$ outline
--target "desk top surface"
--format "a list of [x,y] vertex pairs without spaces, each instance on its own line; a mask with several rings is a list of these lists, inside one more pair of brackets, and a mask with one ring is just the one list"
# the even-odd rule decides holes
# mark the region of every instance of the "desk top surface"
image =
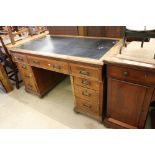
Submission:
[[95,59],[99,59],[118,42],[116,40],[106,39],[88,38],[70,37],[57,36],[53,36],[47,35],[48,36],[34,40],[32,40],[18,47],[18,49],[28,50],[33,51],[37,51],[38,53],[39,54],[43,52],[47,54],[49,53],[50,54],[54,53],[55,54],[59,54],[73,56],[88,58]]

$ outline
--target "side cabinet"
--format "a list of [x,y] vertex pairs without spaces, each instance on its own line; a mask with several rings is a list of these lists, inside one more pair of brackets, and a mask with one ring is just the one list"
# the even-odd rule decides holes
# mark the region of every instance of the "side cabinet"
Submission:
[[107,78],[108,76],[107,83],[107,108],[106,117],[104,121],[105,125],[109,127],[116,128],[144,128],[147,115],[153,92],[154,89],[150,83],[155,81],[151,81],[152,78],[146,71],[135,69],[111,65],[107,65]]

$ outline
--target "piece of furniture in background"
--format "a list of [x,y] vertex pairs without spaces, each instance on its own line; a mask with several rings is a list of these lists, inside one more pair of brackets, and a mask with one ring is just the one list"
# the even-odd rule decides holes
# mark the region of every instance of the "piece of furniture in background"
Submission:
[[13,88],[9,80],[4,68],[3,67],[3,66],[0,62],[0,85],[1,83],[4,88],[6,92],[9,92],[13,90]]
[[[130,41],[132,40],[140,40],[141,42],[141,47],[143,47],[144,42],[147,41],[147,43],[150,39],[151,38],[155,38],[155,27],[148,28],[144,26],[145,27],[140,27],[140,30],[139,27],[127,27],[125,26],[123,30],[123,43],[120,49],[120,54],[121,52],[123,47],[127,47],[127,43],[126,43],[129,39]],[[130,39],[131,37],[131,40]]]
[[12,44],[15,44],[16,41],[23,39],[29,35],[31,35],[31,32],[29,27],[27,26],[23,27],[25,26],[13,26],[15,27],[11,26],[7,26],[8,34],[10,38]]
[[131,66],[124,63],[125,64],[117,64],[118,62],[117,63],[113,62],[112,63],[108,62],[107,65],[107,98],[107,107],[106,118],[104,121],[105,125],[109,127],[116,128],[144,128],[149,108],[150,102],[152,102],[152,97],[155,86],[155,73],[152,71],[147,70],[146,68]]
[[41,33],[45,33],[43,32],[47,31],[47,27],[45,26],[29,26],[29,30],[31,35],[36,35],[37,33],[37,35]]
[[49,34],[52,35],[74,35],[85,36],[98,37],[102,37],[117,38],[121,38],[123,35],[123,26],[48,26],[47,29],[49,30]]
[[78,27],[76,26],[47,26],[48,31],[49,29],[49,34],[52,35],[79,35],[78,32]]
[[0,50],[1,50],[0,52],[0,56],[1,64],[3,64],[3,66],[9,79],[15,82],[17,90],[18,88],[19,90],[19,84],[21,81],[19,79],[18,73],[18,69],[16,65],[12,60],[12,58],[8,51],[8,50],[4,43],[2,38],[0,36],[0,41],[2,46]]
[[86,29],[86,34],[87,36],[102,37],[117,38],[121,38],[123,35],[123,26],[87,26]]

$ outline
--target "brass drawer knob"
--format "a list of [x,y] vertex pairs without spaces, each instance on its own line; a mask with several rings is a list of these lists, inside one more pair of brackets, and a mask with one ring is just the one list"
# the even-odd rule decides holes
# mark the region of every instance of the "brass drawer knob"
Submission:
[[82,70],[78,72],[82,75],[84,75],[89,76],[89,72]]
[[128,75],[129,75],[127,71],[124,71],[123,74],[126,78]]
[[17,57],[14,58],[18,60],[20,61],[23,61],[23,58]]
[[26,69],[26,65],[22,65],[22,68],[25,69]]
[[35,64],[39,65],[41,63],[38,61],[33,60],[32,63]]
[[87,80],[82,80],[81,83],[85,85],[90,85],[89,81]]
[[53,69],[56,69],[60,70],[61,68],[61,66],[57,64],[54,64],[52,65]]
[[89,92],[85,91],[81,93],[83,94],[81,95],[85,96],[90,97],[91,95]]

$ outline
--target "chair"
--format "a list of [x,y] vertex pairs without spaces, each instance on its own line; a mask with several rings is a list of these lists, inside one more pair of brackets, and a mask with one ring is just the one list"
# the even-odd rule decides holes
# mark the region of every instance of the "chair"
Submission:
[[13,81],[15,81],[16,85],[16,88],[19,89],[19,84],[21,81],[19,79],[18,74],[18,70],[16,65],[13,61],[10,54],[9,53],[7,48],[4,43],[2,38],[0,36],[0,41],[2,45],[2,47],[0,51],[0,60],[7,74],[9,79]]
[[122,47],[120,49],[120,55],[123,47],[127,47],[127,45],[126,41],[130,38],[135,38],[132,40],[136,39],[135,40],[139,39],[138,40],[142,41],[141,45],[142,49],[145,41],[149,41],[151,37],[152,38],[155,38],[155,27],[151,27],[151,28],[145,26],[140,28],[139,27],[135,28],[137,27],[133,28],[135,27],[127,27],[125,26],[124,28],[123,43]]

